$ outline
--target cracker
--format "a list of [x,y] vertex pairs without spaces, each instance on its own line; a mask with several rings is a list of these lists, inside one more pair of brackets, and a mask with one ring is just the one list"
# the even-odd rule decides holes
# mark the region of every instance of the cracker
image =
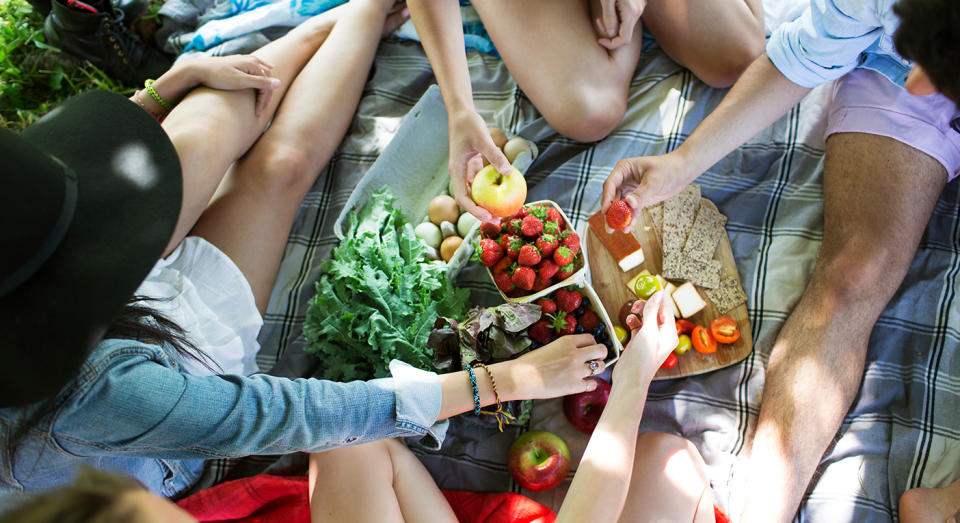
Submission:
[[725,234],[725,225],[727,218],[722,214],[706,199],[701,199],[693,224],[688,234],[682,250],[683,255],[694,260],[705,262],[713,259],[714,253],[720,240]]
[[663,201],[647,208],[650,217],[653,225],[658,237],[662,239],[663,231],[662,227],[663,219]]
[[673,280],[688,280],[699,286],[709,289],[713,289],[719,286],[722,266],[718,260],[710,260],[706,262],[702,262],[688,258],[680,253],[664,254],[662,274],[665,278]]
[[672,198],[665,201],[663,207],[663,228],[662,245],[664,255],[680,252],[686,239],[689,229],[693,223],[700,200],[700,189],[698,185],[687,185],[681,193]]
[[706,291],[707,296],[714,304],[720,313],[725,313],[734,308],[747,302],[747,297],[736,278],[724,278],[716,289],[711,289]]

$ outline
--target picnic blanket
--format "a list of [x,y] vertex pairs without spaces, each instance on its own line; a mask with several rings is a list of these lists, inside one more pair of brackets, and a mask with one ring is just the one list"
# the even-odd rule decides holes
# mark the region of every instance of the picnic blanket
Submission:
[[[748,300],[755,350],[744,362],[702,376],[653,383],[640,429],[677,433],[691,440],[704,456],[721,509],[736,505],[737,484],[745,468],[744,449],[757,417],[766,361],[774,338],[799,297],[813,267],[822,235],[822,167],[824,116],[829,90],[821,87],[773,125],[698,178],[704,194],[728,217],[727,230]],[[960,342],[960,183],[953,181],[943,192],[905,281],[873,330],[862,388],[834,444],[823,459],[815,484],[803,501],[798,521],[896,521],[899,495],[909,487],[943,485],[960,475],[960,359],[956,353]],[[578,143],[555,134],[520,91],[499,59],[472,51],[467,55],[477,108],[488,122],[536,142],[541,154],[527,172],[530,200],[549,198],[560,204],[582,233],[588,217],[598,209],[602,183],[620,157],[663,153],[676,147],[722,98],[724,91],[710,89],[657,50],[644,54],[631,85],[628,113],[620,126],[607,138],[595,144]],[[421,47],[414,42],[389,40],[380,45],[372,74],[347,137],[302,204],[288,244],[260,337],[259,367],[283,376],[311,376],[322,362],[303,353],[302,322],[323,262],[337,243],[332,225],[359,179],[376,159],[404,116],[435,80]],[[477,491],[520,491],[506,470],[506,448],[521,428],[500,432],[455,418],[441,452],[433,452],[411,445],[443,488]],[[203,484],[261,472],[270,464],[275,474],[296,465],[296,458],[265,457],[211,462]],[[458,278],[480,303],[497,303],[498,295],[481,268],[472,264]],[[555,401],[535,402],[532,426],[549,426],[560,415]],[[554,508],[559,494],[549,494],[534,498]],[[574,454],[578,455],[586,439],[567,439]]]

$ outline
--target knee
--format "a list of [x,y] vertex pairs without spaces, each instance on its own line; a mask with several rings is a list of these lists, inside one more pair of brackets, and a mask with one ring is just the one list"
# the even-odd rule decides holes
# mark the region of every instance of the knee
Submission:
[[690,442],[684,438],[673,434],[650,431],[639,434],[637,441],[637,447],[638,457],[641,452],[645,454],[645,460],[653,459],[655,462],[665,464],[674,456],[682,452],[689,452],[692,446]]
[[594,87],[579,85],[558,96],[546,107],[541,111],[548,123],[559,133],[569,138],[582,142],[595,142],[608,136],[621,122],[626,112],[626,94],[607,87]]
[[899,285],[898,272],[893,261],[879,249],[872,252],[853,246],[843,248],[839,252],[822,254],[815,272],[815,277],[819,279],[818,284],[832,302],[841,308],[858,304],[879,302],[882,307]]
[[702,62],[693,64],[689,67],[694,74],[708,85],[715,88],[727,88],[733,85],[750,64],[763,53],[765,41],[762,26],[757,30],[744,31],[732,36],[720,53],[709,55],[710,59]]
[[306,185],[308,191],[322,166],[317,166],[306,147],[295,144],[269,142],[257,145],[263,148],[257,152],[256,157],[247,160],[247,168],[240,171],[247,173],[244,181],[256,184],[258,189],[269,194],[282,193],[294,190],[301,193]]

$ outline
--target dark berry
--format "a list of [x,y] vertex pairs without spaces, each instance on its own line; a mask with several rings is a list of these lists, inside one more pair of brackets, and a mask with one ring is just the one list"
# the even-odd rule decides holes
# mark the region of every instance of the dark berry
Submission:
[[595,336],[596,339],[601,340],[610,340],[608,331],[604,328],[598,336]]
[[609,349],[612,349],[613,343],[609,338],[605,338],[600,342]]
[[605,329],[603,325],[601,325],[594,329],[591,333],[598,340],[601,334],[601,333],[605,332]]
[[581,325],[577,325],[577,326],[574,331],[577,334],[583,334],[585,331],[584,327]]
[[589,299],[585,296],[583,296],[582,299],[581,303],[583,307],[585,307],[589,308],[591,303]]
[[586,310],[584,306],[582,304],[580,307],[576,308],[573,312],[574,316],[578,317],[582,316],[585,310]]
[[535,340],[531,340],[529,347],[530,350],[536,349],[542,346],[537,342]]

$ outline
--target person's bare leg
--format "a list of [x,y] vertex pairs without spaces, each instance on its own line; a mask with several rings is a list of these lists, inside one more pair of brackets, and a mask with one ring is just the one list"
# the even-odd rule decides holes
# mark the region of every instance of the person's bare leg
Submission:
[[960,518],[960,478],[944,488],[916,488],[908,490],[900,497],[898,510],[900,521],[904,523],[942,523],[952,516]]
[[486,0],[473,3],[497,49],[514,79],[552,127],[565,136],[584,142],[599,140],[611,132],[620,122],[625,114],[628,89],[641,53],[641,24],[637,22],[632,43],[611,52],[599,45],[586,0]]
[[[293,221],[300,204],[324,166],[328,163],[342,140],[355,113],[388,17],[393,7],[392,0],[354,0],[349,3],[324,43],[293,81],[270,127],[247,154],[238,160],[191,233],[205,238],[224,252],[236,263],[251,285],[259,311],[265,311]],[[398,13],[390,16],[394,29],[400,19]]]
[[230,165],[250,148],[272,117],[293,79],[323,42],[343,8],[336,8],[310,19],[292,30],[288,34],[252,53],[275,66],[271,75],[281,80],[281,85],[274,93],[272,99],[259,118],[254,115],[255,92],[251,89],[240,91],[224,91],[205,88],[194,89],[171,112],[163,122],[163,127],[177,150],[183,175],[183,199],[177,225],[164,255],[168,254],[182,241],[207,206]]
[[348,521],[353,523],[398,521],[417,522],[456,522],[456,517],[446,500],[425,468],[401,441],[385,440],[310,455],[309,484],[311,518],[314,523]]
[[654,432],[645,432],[638,437],[633,470],[626,502],[619,521],[626,522],[685,522],[710,523],[714,522],[713,500],[705,465],[696,447],[685,439],[678,436]]
[[833,134],[827,141],[824,172],[824,237],[816,267],[802,297],[782,328],[770,354],[757,427],[750,456],[742,522],[774,522],[791,520],[826,448],[834,437],[860,386],[871,328],[907,273],[920,238],[947,179],[945,169],[933,158],[898,141],[881,136],[858,133]]
[[665,52],[676,61],[689,69],[699,78],[712,87],[730,87],[751,62],[764,51],[765,34],[762,0],[649,0],[642,19]]

